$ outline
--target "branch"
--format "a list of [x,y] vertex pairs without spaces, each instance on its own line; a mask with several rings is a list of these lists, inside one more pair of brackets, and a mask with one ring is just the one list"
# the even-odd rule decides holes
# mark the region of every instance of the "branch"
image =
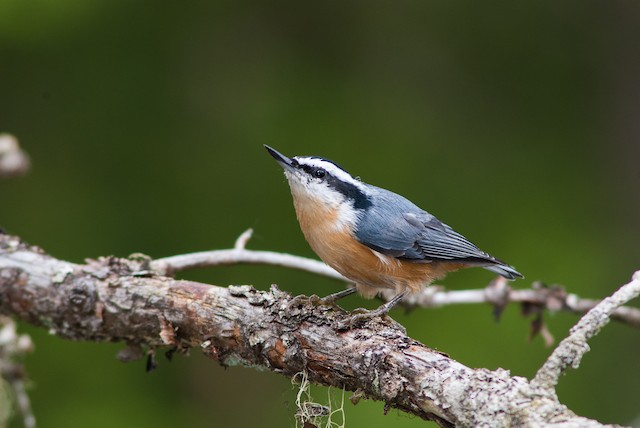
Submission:
[[20,147],[16,138],[9,134],[0,134],[0,178],[6,178],[24,175],[30,169],[30,163],[28,155]]
[[[566,311],[582,315],[595,306],[601,301],[581,298],[575,294],[569,294],[560,286],[548,287],[540,282],[534,282],[531,289],[512,289],[505,278],[499,277],[482,289],[447,291],[438,286],[427,287],[422,292],[406,297],[402,303],[406,308],[419,307],[431,308],[457,304],[472,304],[485,303],[494,306],[497,317],[509,303],[518,303],[541,310],[546,309],[553,311]],[[252,234],[252,229],[248,229],[237,240],[233,249],[198,252],[156,259],[150,262],[150,269],[162,275],[171,275],[189,269],[239,264],[262,264],[280,266],[309,272],[345,282],[352,282],[329,266],[317,260],[276,252],[247,250],[246,245]],[[629,307],[618,307],[612,314],[612,318],[633,327],[640,328],[640,309]],[[541,331],[549,347],[554,341],[549,333],[541,326]],[[382,297],[387,301],[393,297],[395,292],[390,289],[386,295],[383,291]]]
[[[28,353],[33,352],[33,344],[29,335],[18,335],[14,321],[8,317],[0,315],[0,372],[3,380],[8,383],[13,393],[18,409],[22,415],[23,425],[26,428],[35,428],[36,421],[32,411],[29,398],[26,392],[25,383],[25,371],[20,361]],[[8,421],[3,419],[11,415],[10,411],[4,411],[0,420],[0,426],[6,426]]]
[[557,384],[562,373],[569,367],[578,368],[583,355],[589,351],[588,340],[594,336],[606,325],[617,308],[640,295],[640,271],[636,271],[633,276],[632,281],[622,286],[611,296],[603,300],[587,313],[571,330],[569,336],[562,341],[537,373],[531,383],[533,387],[549,391],[554,389]]
[[329,266],[319,261],[292,255],[267,251],[245,250],[246,245],[254,230],[248,229],[237,239],[233,249],[197,252],[152,260],[150,266],[153,271],[165,275],[172,275],[181,271],[197,268],[241,264],[262,264],[279,266],[301,270],[347,282],[351,282]]
[[154,275],[145,257],[125,259],[106,257],[79,265],[52,258],[36,247],[29,246],[14,236],[0,235],[0,312],[46,328],[59,336],[77,340],[126,342],[129,347],[120,357],[126,358],[142,354],[141,347],[148,347],[152,350],[165,345],[181,352],[197,346],[209,357],[224,365],[240,365],[271,370],[291,378],[304,371],[310,382],[337,387],[373,399],[425,419],[435,420],[440,426],[545,426],[567,424],[575,426],[603,426],[597,422],[577,416],[560,403],[554,393],[533,388],[525,378],[511,376],[507,370],[472,369],[408,337],[389,320],[374,318],[359,329],[340,330],[348,314],[338,308],[314,304],[311,300],[294,298],[273,286],[270,292],[257,291],[249,286],[231,286],[226,288]]

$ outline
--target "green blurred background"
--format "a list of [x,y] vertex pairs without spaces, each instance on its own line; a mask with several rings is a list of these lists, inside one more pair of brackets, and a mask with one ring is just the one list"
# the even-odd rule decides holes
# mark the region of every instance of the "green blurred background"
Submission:
[[[288,154],[320,155],[335,160],[366,181],[402,193],[467,236],[485,250],[512,263],[527,277],[513,285],[526,288],[534,280],[563,284],[584,297],[606,297],[639,268],[640,202],[640,7],[633,1],[499,2],[186,2],[53,0],[0,0],[0,131],[15,133],[31,156],[34,167],[28,177],[0,182],[0,225],[58,257],[81,263],[84,257],[141,252],[157,257],[207,249],[226,248],[249,226],[256,231],[249,247],[315,257],[300,234],[282,172],[261,146],[266,143]],[[147,375],[143,362],[124,364],[115,360],[118,344],[71,343],[24,324],[20,330],[31,333],[38,348],[27,360],[33,405],[41,427],[122,426],[292,427],[296,389],[280,375],[239,368],[223,369],[194,351]],[[539,338],[528,342],[529,322],[509,306],[500,324],[493,321],[489,306],[465,306],[392,313],[412,336],[470,366],[509,369],[515,375],[531,377],[550,352]],[[640,331],[614,323],[597,336],[580,369],[564,376],[557,390],[562,402],[581,415],[613,423],[631,424],[640,416]],[[184,277],[220,285],[248,283],[265,290],[272,282],[293,293],[322,294],[340,290],[340,283],[275,267],[241,266],[189,272]],[[383,417],[383,403],[362,402],[356,406],[346,403],[347,427],[418,427],[426,423],[395,411]],[[484,287],[492,275],[478,269],[451,274],[444,283],[454,289]],[[545,317],[552,333],[560,340],[578,318],[563,312]],[[348,309],[363,305],[359,297],[346,299]],[[318,402],[326,398],[325,388],[313,389]]]

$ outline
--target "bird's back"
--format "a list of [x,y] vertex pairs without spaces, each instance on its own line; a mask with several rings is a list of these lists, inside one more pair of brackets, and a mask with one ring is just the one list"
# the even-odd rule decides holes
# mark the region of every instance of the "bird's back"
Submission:
[[374,186],[368,186],[371,193],[372,206],[362,214],[355,235],[359,242],[385,255],[416,263],[426,263],[437,262],[461,264],[463,266],[482,266],[510,279],[521,276],[517,271],[496,258],[481,250],[463,236],[431,214],[423,210],[407,199],[390,191]]

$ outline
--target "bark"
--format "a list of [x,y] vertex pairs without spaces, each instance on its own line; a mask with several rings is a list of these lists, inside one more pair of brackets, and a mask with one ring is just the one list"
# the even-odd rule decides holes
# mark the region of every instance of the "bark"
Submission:
[[142,255],[127,259],[105,257],[80,265],[58,260],[10,235],[0,235],[0,312],[46,328],[54,334],[73,340],[124,342],[130,346],[120,355],[123,360],[141,356],[145,348],[154,350],[163,347],[179,351],[198,347],[209,357],[224,365],[239,365],[270,370],[291,378],[304,371],[311,382],[345,389],[367,398],[384,401],[387,405],[436,422],[442,426],[603,426],[597,422],[577,416],[559,402],[553,390],[533,387],[526,378],[511,376],[508,371],[469,368],[407,336],[393,321],[378,318],[352,329],[342,328],[349,315],[339,308],[321,305],[313,298],[294,298],[273,286],[269,292],[257,291],[249,286],[220,287],[156,275],[150,268],[150,260]]
[[[543,322],[542,317],[544,311],[568,311],[581,316],[602,302],[600,300],[586,299],[565,291],[564,287],[556,284],[549,286],[536,280],[530,289],[512,289],[505,278],[499,276],[482,289],[464,290],[446,290],[434,284],[418,293],[407,296],[398,304],[408,309],[419,307],[431,308],[448,305],[485,303],[493,306],[494,315],[498,318],[507,305],[511,303],[520,303],[523,315],[536,315],[532,321],[532,334],[542,334],[548,347],[555,341]],[[321,261],[278,252],[250,250],[245,247],[253,233],[252,229],[248,229],[240,235],[232,249],[215,250],[189,253],[157,259],[150,262],[151,269],[158,274],[171,275],[189,269],[242,264],[262,264],[279,266],[306,271],[347,283],[352,287],[352,282]],[[627,306],[619,306],[611,314],[611,318],[635,328],[640,328],[640,309]],[[386,289],[381,292],[381,299],[388,301],[395,297],[395,290]]]

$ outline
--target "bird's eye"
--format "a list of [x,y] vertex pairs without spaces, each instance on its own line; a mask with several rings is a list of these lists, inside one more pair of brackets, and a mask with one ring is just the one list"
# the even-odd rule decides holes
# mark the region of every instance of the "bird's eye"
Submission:
[[324,178],[326,174],[326,171],[322,169],[318,168],[320,169],[316,169],[314,172],[315,177],[320,178]]

